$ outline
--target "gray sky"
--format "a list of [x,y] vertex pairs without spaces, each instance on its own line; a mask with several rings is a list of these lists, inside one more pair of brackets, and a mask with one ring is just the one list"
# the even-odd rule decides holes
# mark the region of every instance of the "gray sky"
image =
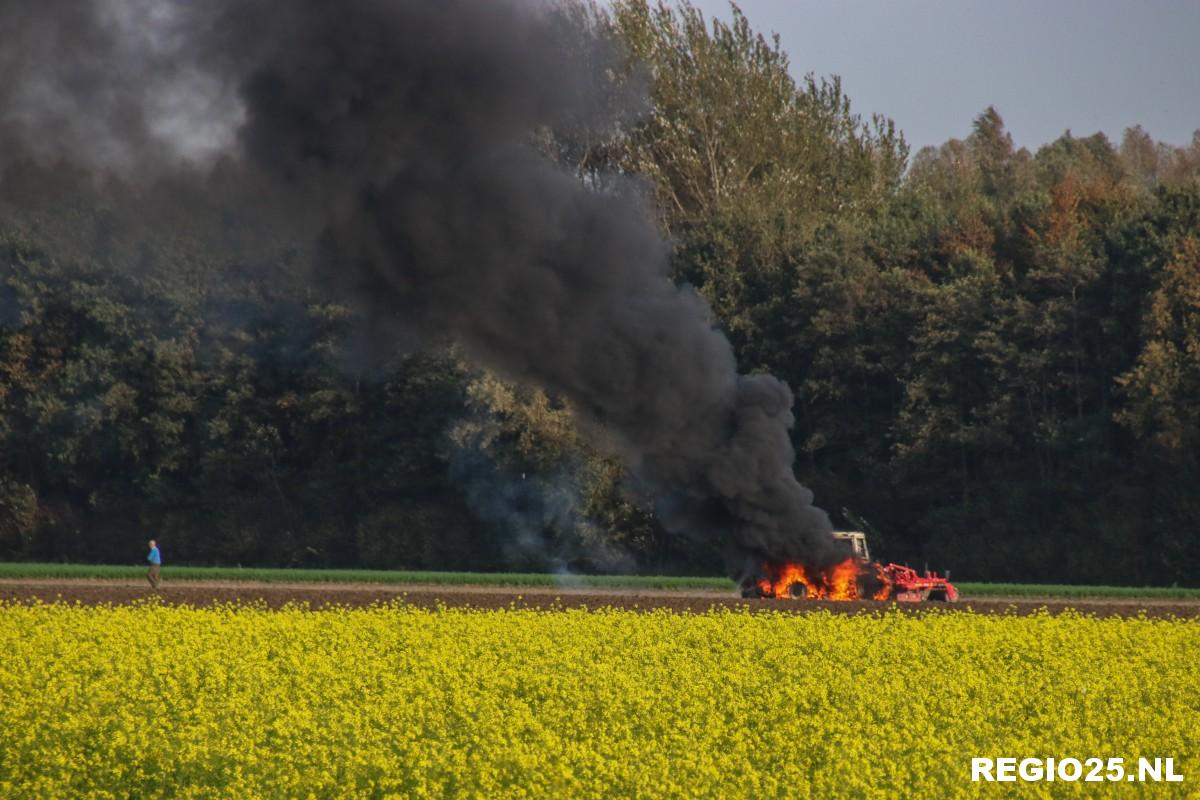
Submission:
[[[997,107],[1017,145],[1034,149],[1070,129],[1077,137],[1103,131],[1117,144],[1125,128],[1140,123],[1155,139],[1178,145],[1188,144],[1200,123],[1200,3],[1195,0],[959,0],[741,0],[740,5],[756,31],[776,31],[791,59],[793,74],[840,75],[854,110],[866,116],[877,111],[893,118],[914,149],[968,134],[973,118],[989,105]],[[730,16],[728,0],[691,0],[708,15]]]

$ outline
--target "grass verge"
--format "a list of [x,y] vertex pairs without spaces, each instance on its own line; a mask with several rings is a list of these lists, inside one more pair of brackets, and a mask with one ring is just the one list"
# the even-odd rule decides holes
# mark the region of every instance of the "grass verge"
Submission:
[[1200,589],[1180,587],[1142,587],[1041,584],[953,582],[961,594],[968,597],[1018,597],[1034,599],[1039,598],[1101,598],[1176,599],[1200,599]]
[[[502,573],[320,569],[214,567],[167,566],[163,570],[164,579],[185,581],[194,580],[285,582],[355,582],[389,584],[419,584],[570,587],[733,590],[735,584],[726,578],[700,577],[613,575],[578,575],[531,573]],[[137,579],[144,577],[145,567],[138,566],[29,563],[0,563],[0,578],[54,579],[59,578]]]

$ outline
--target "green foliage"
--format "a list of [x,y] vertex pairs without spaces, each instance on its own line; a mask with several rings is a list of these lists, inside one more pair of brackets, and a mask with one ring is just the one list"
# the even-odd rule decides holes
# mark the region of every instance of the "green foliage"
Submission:
[[9,549],[19,551],[26,547],[36,532],[37,496],[31,487],[4,477],[0,482],[0,542],[7,542]]
[[1127,390],[1130,403],[1120,416],[1139,436],[1157,444],[1166,457],[1194,467],[1200,466],[1200,406],[1195,402],[1200,395],[1200,239],[1187,235],[1168,262],[1150,299],[1145,321],[1145,340],[1133,369],[1118,379]]
[[[137,548],[149,533],[169,541],[176,557],[228,562],[337,565],[384,558],[386,566],[442,565],[470,549],[449,540],[419,558],[408,552],[356,551],[353,531],[387,514],[423,503],[441,507],[424,531],[429,542],[444,540],[446,531],[473,525],[445,474],[441,451],[445,426],[462,409],[462,367],[444,354],[396,358],[373,379],[351,379],[341,363],[352,321],[346,309],[297,297],[296,291],[271,275],[248,275],[233,269],[210,280],[208,293],[190,297],[169,286],[88,262],[60,262],[12,237],[0,253],[5,303],[12,312],[0,330],[0,371],[3,375],[0,477],[0,544],[8,555],[113,558]],[[487,553],[458,564],[483,566]]]
[[668,227],[684,226],[730,215],[749,226],[778,225],[810,231],[831,214],[863,214],[878,202],[883,190],[898,184],[908,149],[890,121],[877,117],[867,124],[854,114],[837,78],[819,81],[810,75],[797,87],[789,72],[789,63],[777,37],[768,39],[752,30],[748,19],[734,5],[731,23],[707,19],[689,3],[652,5],[644,0],[623,0],[613,5],[612,24],[629,48],[631,59],[650,73],[652,109],[628,139],[625,167],[653,182]]
[[484,372],[467,385],[469,413],[451,426],[449,435],[457,450],[451,457],[451,471],[465,488],[470,504],[478,509],[481,517],[492,521],[492,532],[503,552],[501,565],[508,568],[597,572],[640,569],[681,571],[690,568],[710,569],[721,561],[718,547],[683,549],[654,522],[651,498],[638,493],[635,478],[621,463],[615,442],[607,441],[603,431],[594,431],[589,445],[579,433],[573,409],[563,400],[549,397],[541,390],[507,384]]

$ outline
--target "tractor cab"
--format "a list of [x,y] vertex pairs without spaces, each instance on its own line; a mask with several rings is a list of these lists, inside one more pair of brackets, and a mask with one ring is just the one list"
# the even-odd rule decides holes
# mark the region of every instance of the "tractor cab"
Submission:
[[864,531],[835,531],[832,535],[838,545],[845,548],[847,557],[852,556],[864,562],[871,561]]

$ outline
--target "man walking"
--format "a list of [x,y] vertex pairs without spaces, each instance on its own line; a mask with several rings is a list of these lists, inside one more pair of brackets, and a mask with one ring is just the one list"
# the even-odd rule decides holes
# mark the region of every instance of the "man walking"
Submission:
[[149,552],[147,559],[149,566],[147,577],[152,589],[157,590],[159,586],[160,580],[161,556],[155,540],[149,540],[148,544],[149,548]]

